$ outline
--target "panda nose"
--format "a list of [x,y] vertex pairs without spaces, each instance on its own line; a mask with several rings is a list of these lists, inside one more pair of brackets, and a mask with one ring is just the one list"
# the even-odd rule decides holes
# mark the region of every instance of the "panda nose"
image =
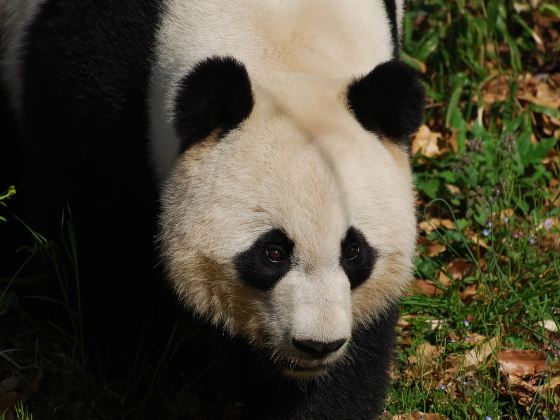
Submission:
[[335,352],[343,346],[347,340],[345,339],[340,339],[335,341],[329,342],[322,342],[311,340],[298,340],[294,338],[293,341],[294,346],[300,351],[305,353],[315,358],[322,358],[326,356],[331,353]]

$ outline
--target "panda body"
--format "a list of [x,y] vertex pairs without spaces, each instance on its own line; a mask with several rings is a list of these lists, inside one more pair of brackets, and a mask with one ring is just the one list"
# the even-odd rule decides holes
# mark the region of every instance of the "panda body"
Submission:
[[[89,269],[84,287],[92,323],[100,324],[108,343],[142,334],[144,326],[135,318],[147,308],[165,276],[182,305],[218,344],[192,343],[228,373],[229,382],[217,380],[207,386],[227,395],[226,405],[241,404],[245,418],[371,418],[382,411],[396,323],[395,303],[410,278],[415,236],[414,193],[405,141],[421,121],[423,95],[415,74],[397,61],[402,1],[376,0],[333,1],[153,1],[45,0],[33,3],[13,1],[0,5],[2,40],[1,74],[20,122],[26,169],[21,179],[32,209],[41,202],[41,210],[29,217],[46,230],[64,202],[70,203],[84,255],[82,265]],[[154,234],[159,252],[154,253]],[[152,309],[158,318],[160,306]]]

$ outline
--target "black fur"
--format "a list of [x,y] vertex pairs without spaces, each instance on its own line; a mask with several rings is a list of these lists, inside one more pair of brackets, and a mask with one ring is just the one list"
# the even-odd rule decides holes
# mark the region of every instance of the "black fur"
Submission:
[[[271,290],[278,281],[287,274],[290,269],[291,263],[290,258],[293,250],[294,244],[286,235],[284,232],[278,229],[274,229],[264,234],[248,249],[237,256],[234,261],[240,280],[251,286],[265,291]],[[268,245],[279,246],[284,250],[286,259],[282,262],[276,263],[270,261],[267,256],[266,251]]]
[[203,139],[212,133],[215,129],[219,129],[222,136],[229,131],[235,128],[249,116],[254,104],[249,77],[243,64],[230,57],[213,57],[198,63],[180,82],[175,102],[174,117],[175,128],[182,143],[180,151],[184,151],[198,141]]
[[[88,326],[85,337],[92,337],[96,351],[112,360],[123,360],[125,353],[136,354],[136,338],[144,334],[147,317],[154,305],[154,290],[158,290],[153,245],[157,207],[157,196],[148,157],[146,97],[152,47],[160,12],[153,1],[53,0],[44,3],[36,19],[29,28],[23,58],[23,145],[25,160],[24,176],[19,187],[20,196],[27,201],[28,215],[21,215],[29,225],[52,240],[59,240],[62,208],[69,205],[76,233],[84,324]],[[113,370],[123,375],[125,368]]]
[[[377,251],[371,247],[361,232],[352,226],[348,231],[346,236],[341,243],[341,254],[340,263],[346,274],[350,282],[352,289],[356,288],[370,277],[377,258]],[[360,248],[360,252],[356,258],[348,261],[344,256],[345,250],[353,244],[357,244]]]
[[384,0],[384,5],[389,21],[391,29],[391,35],[393,46],[393,58],[396,59],[400,56],[400,45],[399,38],[397,21],[396,12],[396,5],[395,0]]
[[419,79],[417,72],[402,62],[394,60],[377,65],[370,73],[356,80],[349,86],[347,94],[348,104],[357,119],[365,129],[386,137],[401,144],[408,145],[410,135],[416,132],[422,122],[425,98],[424,89]]

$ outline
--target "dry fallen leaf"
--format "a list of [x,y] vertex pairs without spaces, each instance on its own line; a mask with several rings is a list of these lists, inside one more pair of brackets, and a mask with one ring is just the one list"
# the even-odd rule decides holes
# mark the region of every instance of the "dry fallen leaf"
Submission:
[[444,321],[439,319],[428,319],[424,321],[428,324],[429,324],[432,331],[439,329],[444,323]]
[[476,245],[482,248],[487,249],[489,248],[487,242],[479,236],[473,233],[468,236],[468,239],[474,243]]
[[464,340],[465,343],[473,345],[477,345],[485,341],[487,338],[483,335],[477,333],[469,332]]
[[397,322],[397,327],[404,329],[408,329],[410,327],[410,323],[405,319],[402,317],[400,317]]
[[418,225],[419,228],[427,235],[428,235],[434,231],[435,230],[435,226],[433,226],[427,221],[421,221]]
[[417,293],[422,295],[431,297],[441,295],[442,291],[432,282],[428,280],[415,279],[413,286],[413,290]]
[[434,257],[439,255],[444,252],[445,252],[446,248],[447,247],[441,244],[432,244],[428,246],[427,251],[427,256],[430,257]]
[[452,195],[457,195],[461,194],[461,189],[458,187],[454,185],[450,184],[445,184],[446,187]]
[[438,281],[440,282],[442,286],[447,287],[451,284],[450,280],[448,276],[444,271],[440,271],[438,275]]
[[[560,397],[560,377],[553,377],[543,383],[542,379],[542,375],[529,375],[523,378],[512,374],[503,374],[504,380],[500,386],[500,391],[502,395],[506,395],[514,398],[520,406],[527,408],[533,404],[536,396],[541,395],[545,400],[550,398],[544,395],[552,392]],[[555,408],[552,409],[558,413],[560,409],[560,404],[556,398]]]
[[543,328],[548,331],[551,332],[558,332],[559,330],[558,324],[553,320],[544,320],[542,323]]
[[498,347],[500,340],[498,336],[481,343],[472,349],[462,355],[457,356],[455,355],[448,357],[446,361],[449,368],[453,370],[464,369],[470,369],[478,367],[484,364],[488,358]]
[[547,390],[551,390],[557,394],[560,398],[560,376],[556,376],[551,378],[550,377],[550,381],[543,387]]
[[412,143],[412,154],[414,155],[419,152],[424,156],[430,158],[441,155],[443,152],[438,145],[438,141],[442,139],[442,134],[438,132],[432,132],[427,125],[422,125],[419,130],[414,137]]
[[549,136],[553,136],[557,138],[556,135],[556,131],[558,131],[558,127],[560,127],[560,120],[556,119],[545,114],[541,114],[542,122],[542,128],[545,135]]
[[534,397],[537,393],[538,389],[533,385],[514,375],[506,375],[505,378],[506,379],[505,384],[500,385],[500,392],[504,395],[513,396],[520,406],[527,407],[531,405]]
[[473,264],[467,263],[463,259],[458,258],[451,261],[447,266],[447,270],[454,280],[461,280],[473,269]]
[[497,102],[502,102],[507,99],[509,94],[509,90],[508,77],[504,75],[500,75],[500,76],[493,79],[486,83],[482,90],[483,92],[483,101],[485,108]]
[[468,351],[464,356],[462,367],[468,367],[477,366],[483,364],[490,355],[497,349],[499,342],[499,337],[495,337],[480,344],[474,348]]
[[430,218],[430,219],[421,221],[419,224],[419,228],[428,235],[436,229],[442,227],[446,229],[451,230],[455,229],[455,225],[453,221],[449,219]]
[[560,90],[552,88],[548,83],[542,81],[537,83],[536,88],[535,94],[528,92],[522,92],[518,95],[518,99],[524,100],[531,103],[556,109],[560,107]]
[[546,356],[543,354],[535,351],[527,350],[506,350],[498,352],[498,361],[501,371],[509,375],[523,376],[528,375],[533,375],[543,371],[545,369],[546,361]]
[[398,339],[399,344],[402,346],[406,346],[406,347],[410,346],[412,341],[410,337],[410,323],[402,317],[400,317],[397,323]]
[[408,336],[401,336],[400,339],[400,344],[405,347],[407,347],[411,345],[412,343],[412,341],[410,337]]
[[407,374],[412,378],[416,378],[417,379],[425,375],[433,370],[438,365],[437,360],[443,352],[443,348],[434,346],[429,343],[425,342],[419,345],[416,349],[416,353],[413,355],[408,357],[408,362],[410,366],[407,370]]
[[509,208],[507,209],[501,210],[499,214],[500,220],[503,223],[508,223],[511,218],[514,214],[515,213],[514,209]]
[[445,228],[446,229],[451,230],[455,229],[455,224],[452,220],[448,219],[441,219],[440,222],[441,226]]
[[478,291],[478,285],[476,284],[468,284],[470,285],[466,285],[463,289],[458,292],[459,296],[463,302],[470,302],[473,298],[473,297],[477,295]]

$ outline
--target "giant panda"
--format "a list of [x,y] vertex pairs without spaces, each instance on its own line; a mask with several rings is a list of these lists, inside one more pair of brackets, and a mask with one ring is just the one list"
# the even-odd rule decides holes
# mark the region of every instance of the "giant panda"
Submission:
[[[192,315],[197,328],[218,340],[212,346],[197,338],[186,344],[217,361],[227,357],[227,364],[208,388],[239,409],[243,418],[276,419],[372,419],[383,410],[397,317],[396,302],[410,280],[416,233],[413,182],[409,158],[409,138],[421,124],[424,94],[416,73],[399,60],[399,42],[404,0],[227,0],[5,0],[0,6],[2,38],[1,71],[11,108],[18,118],[25,165],[21,182],[32,222],[49,233],[64,203],[70,207],[78,241],[86,319],[103,327],[91,330],[111,345],[123,336],[142,336],[141,314],[146,314],[155,290],[169,285],[185,313]],[[155,305],[150,313],[157,319],[164,308]],[[195,418],[212,418],[213,414],[197,414]]]

